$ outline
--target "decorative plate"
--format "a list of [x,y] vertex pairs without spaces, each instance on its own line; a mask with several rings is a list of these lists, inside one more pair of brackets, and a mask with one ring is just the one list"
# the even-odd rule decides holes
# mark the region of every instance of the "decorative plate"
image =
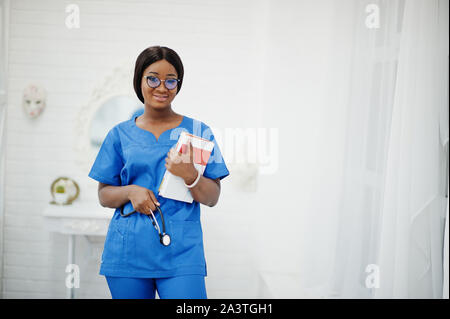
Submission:
[[50,203],[52,204],[67,205],[71,204],[78,196],[80,191],[78,185],[75,181],[70,178],[66,177],[60,177],[52,182],[50,189],[53,199]]

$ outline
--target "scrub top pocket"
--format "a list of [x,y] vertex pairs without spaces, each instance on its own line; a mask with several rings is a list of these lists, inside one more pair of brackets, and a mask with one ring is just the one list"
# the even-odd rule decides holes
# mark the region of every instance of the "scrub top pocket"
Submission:
[[128,221],[126,220],[122,220],[121,216],[116,214],[113,218],[110,223],[105,241],[105,246],[102,255],[102,263],[109,264],[122,264],[125,258],[127,229]]
[[200,221],[191,221],[187,220],[183,221],[173,221],[169,221],[172,240],[171,247],[172,245],[172,255],[177,262],[176,266],[184,266],[205,265],[205,260],[203,250],[203,236]]
[[[139,213],[124,218],[130,218],[133,231],[129,233],[129,253],[128,264],[131,268],[140,270],[151,269],[158,269],[161,271],[165,271],[173,268],[170,257],[170,244],[167,248],[161,244],[159,240],[159,235],[152,222],[149,216]],[[158,218],[158,222],[161,228],[162,224]],[[167,230],[166,230],[169,234],[171,233]]]

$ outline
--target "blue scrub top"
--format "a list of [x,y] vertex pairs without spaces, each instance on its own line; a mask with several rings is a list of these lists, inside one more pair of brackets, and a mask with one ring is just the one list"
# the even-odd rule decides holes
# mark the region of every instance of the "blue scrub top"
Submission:
[[[130,120],[119,123],[110,130],[104,140],[94,163],[88,175],[97,181],[114,186],[122,186],[134,184],[152,190],[161,206],[166,224],[166,231],[171,237],[171,244],[165,247],[160,243],[158,233],[148,216],[138,213],[125,217],[120,216],[120,207],[116,209],[110,223],[104,246],[100,270],[100,275],[151,278],[158,278],[193,274],[207,276],[206,262],[204,256],[203,235],[200,220],[200,204],[195,201],[188,203],[165,198],[158,195],[158,190],[165,171],[165,159],[169,151],[176,143],[181,132],[186,131],[214,142],[214,147],[202,176],[212,179],[227,177],[229,173],[211,129],[202,122],[185,116],[178,127],[164,131],[158,139],[150,132],[137,126],[135,120],[143,112],[136,112]],[[124,205],[124,214],[134,210],[130,201]],[[154,213],[161,229],[162,223],[159,213]]]

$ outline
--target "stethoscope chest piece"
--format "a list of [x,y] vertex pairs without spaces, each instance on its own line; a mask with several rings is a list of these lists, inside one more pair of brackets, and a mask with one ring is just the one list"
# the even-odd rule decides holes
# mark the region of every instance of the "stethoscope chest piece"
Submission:
[[160,242],[165,246],[169,246],[171,242],[171,239],[169,235],[167,234],[162,234],[160,238]]

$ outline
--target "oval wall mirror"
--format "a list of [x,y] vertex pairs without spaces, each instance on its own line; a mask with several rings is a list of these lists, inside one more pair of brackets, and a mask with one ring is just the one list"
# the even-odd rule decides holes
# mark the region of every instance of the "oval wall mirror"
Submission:
[[116,96],[110,98],[101,105],[94,114],[90,124],[89,137],[89,143],[96,153],[97,153],[101,145],[109,130],[117,124],[123,121],[131,119],[134,114],[142,109],[142,103],[136,103],[135,99],[128,96]]

